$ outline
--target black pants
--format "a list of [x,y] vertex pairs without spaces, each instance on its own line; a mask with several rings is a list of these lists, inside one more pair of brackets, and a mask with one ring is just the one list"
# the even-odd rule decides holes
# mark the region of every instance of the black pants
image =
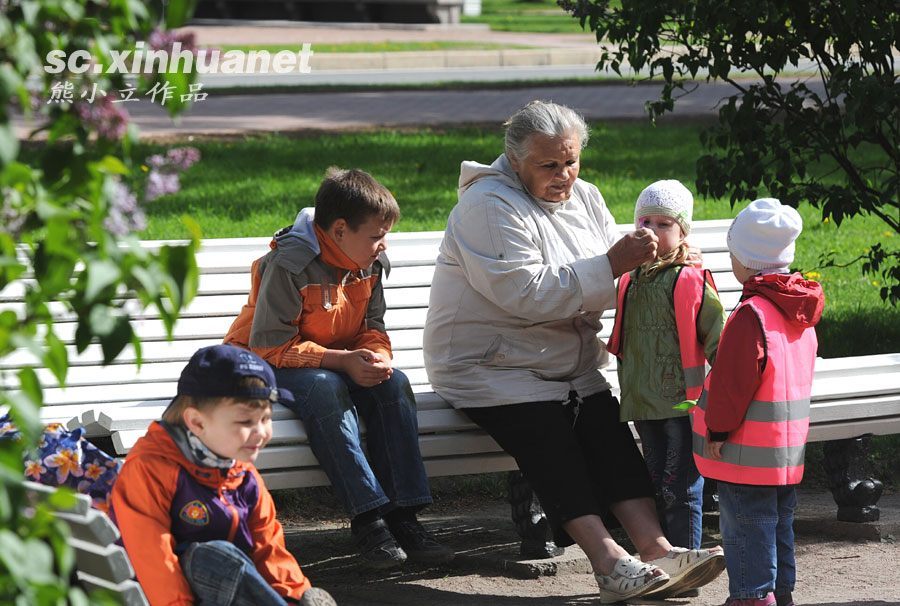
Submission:
[[619,404],[608,390],[585,398],[578,408],[577,417],[574,404],[559,402],[533,402],[492,407],[462,409],[471,419],[493,437],[502,448],[515,459],[522,473],[534,489],[550,522],[556,543],[562,547],[575,543],[561,527],[567,521],[590,514],[606,517],[609,505],[620,501],[643,497],[653,498],[654,492],[647,469],[627,423],[619,422]]

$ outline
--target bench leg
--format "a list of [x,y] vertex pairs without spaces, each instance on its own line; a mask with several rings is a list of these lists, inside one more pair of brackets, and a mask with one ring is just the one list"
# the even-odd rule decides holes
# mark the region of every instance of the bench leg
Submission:
[[868,443],[871,436],[867,435],[862,437],[825,442],[824,447],[824,465],[829,481],[829,486],[838,507],[837,519],[841,521],[858,522],[873,522],[879,519],[880,511],[876,504],[883,491],[883,483],[868,475]]
[[520,549],[520,554],[528,559],[546,559],[560,555],[565,551],[553,542],[548,521],[536,496],[531,487],[520,471],[512,471],[507,475],[509,500],[511,507],[511,516],[521,540]]

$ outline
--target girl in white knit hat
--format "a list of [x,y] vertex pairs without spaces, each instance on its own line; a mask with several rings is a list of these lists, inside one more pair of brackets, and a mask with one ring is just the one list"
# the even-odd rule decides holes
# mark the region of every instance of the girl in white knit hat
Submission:
[[[620,420],[635,422],[647,466],[656,489],[662,524],[667,539],[673,544],[695,549],[701,545],[703,482],[692,457],[692,432],[688,412],[672,408],[683,400],[698,398],[704,381],[707,360],[712,364],[725,319],[725,314],[710,273],[687,263],[688,246],[685,240],[690,232],[693,203],[692,193],[677,180],[662,180],[649,185],[638,197],[634,214],[636,227],[650,229],[659,237],[657,258],[620,278],[615,323],[607,349],[618,358],[618,374],[621,393]],[[695,594],[700,583],[690,583],[681,587],[669,585],[657,597]]]
[[796,210],[768,197],[751,202],[732,222],[727,239],[734,275],[743,285],[740,303],[728,318],[714,364],[698,406],[691,409],[696,440],[695,461],[703,476],[718,480],[720,519],[729,579],[728,606],[793,606],[792,594],[796,580],[792,522],[797,499],[795,488],[802,478],[809,421],[810,398],[817,347],[815,329],[825,304],[821,286],[788,269],[794,258],[795,242],[802,229],[802,220]]

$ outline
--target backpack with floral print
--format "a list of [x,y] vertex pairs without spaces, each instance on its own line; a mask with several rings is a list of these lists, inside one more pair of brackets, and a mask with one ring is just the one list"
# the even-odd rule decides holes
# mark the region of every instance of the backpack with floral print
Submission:
[[[122,462],[108,455],[84,438],[84,428],[69,430],[59,423],[53,423],[46,426],[37,447],[24,455],[24,472],[26,479],[50,486],[66,486],[76,491],[90,496],[94,507],[107,512],[109,498],[113,484],[118,476]],[[8,415],[2,415],[0,419],[0,439],[18,439],[20,434]]]

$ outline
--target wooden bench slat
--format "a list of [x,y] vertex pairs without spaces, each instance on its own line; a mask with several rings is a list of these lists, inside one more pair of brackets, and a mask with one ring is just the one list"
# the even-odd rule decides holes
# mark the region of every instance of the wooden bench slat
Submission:
[[[30,481],[24,481],[23,484],[29,497],[43,502],[56,492],[57,488]],[[92,502],[90,497],[79,493],[75,493],[75,502],[71,508],[63,510],[67,513],[84,516],[91,510]]]
[[[517,469],[514,459],[505,454],[495,454],[470,457],[451,457],[424,461],[427,474],[431,477],[511,471]],[[299,486],[314,486],[327,485],[328,481],[323,471],[317,467],[312,469],[279,470],[270,472],[261,470],[268,488],[273,489],[293,488]]]
[[124,548],[116,544],[100,546],[74,538],[69,538],[69,544],[75,549],[75,556],[78,569],[86,574],[103,579],[116,584],[132,579],[135,574]]
[[83,514],[75,514],[63,512],[56,513],[56,517],[66,522],[74,538],[89,543],[99,546],[104,546],[113,544],[120,538],[120,533],[109,517],[100,511],[92,508]]
[[[418,439],[423,459],[452,456],[465,456],[477,454],[501,452],[500,448],[493,439],[484,432],[474,431],[462,433],[423,435]],[[256,462],[257,468],[267,470],[298,467],[318,467],[318,462],[309,445],[303,444],[267,446],[260,454]]]
[[93,590],[103,590],[111,593],[117,597],[123,606],[149,606],[149,603],[140,585],[135,581],[130,579],[119,583],[112,583],[103,579],[78,571],[77,578],[90,593]]

